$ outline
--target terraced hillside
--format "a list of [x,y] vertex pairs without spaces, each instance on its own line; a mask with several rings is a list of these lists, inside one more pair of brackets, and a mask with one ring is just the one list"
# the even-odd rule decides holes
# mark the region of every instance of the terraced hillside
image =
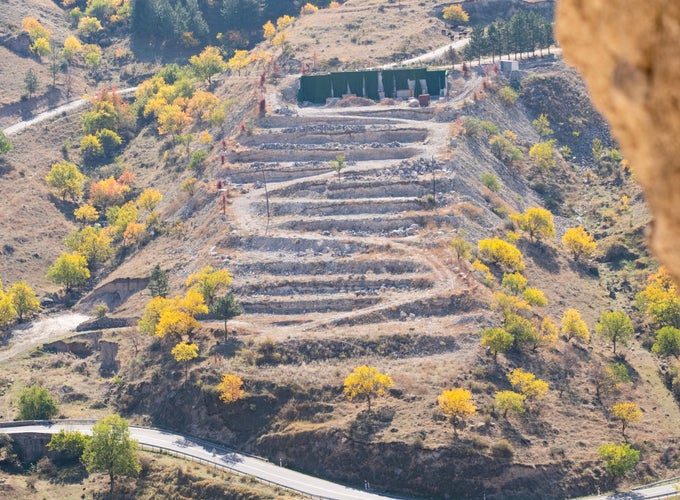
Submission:
[[[523,95],[511,106],[498,93],[508,82],[501,76],[478,74],[452,81],[454,96],[423,109],[400,103],[359,107],[301,107],[282,98],[291,85],[268,86],[266,115],[244,120],[240,132],[210,129],[215,144],[205,170],[198,173],[159,164],[164,152],[149,127],[132,142],[125,155],[146,186],[161,182],[166,189],[160,213],[168,230],[129,255],[81,304],[88,308],[107,294],[119,296],[110,315],[137,319],[149,298],[145,288],[150,269],[157,263],[169,271],[172,295],[182,292],[186,277],[208,264],[231,271],[234,291],[247,312],[232,321],[225,340],[221,322],[206,320],[190,339],[199,346],[199,356],[184,368],[170,355],[167,342],[118,325],[103,332],[108,342],[118,343],[119,384],[98,375],[99,354],[93,351],[86,361],[92,370],[76,377],[69,360],[50,371],[50,388],[67,385],[83,399],[141,422],[178,430],[256,453],[291,467],[358,486],[367,478],[378,489],[410,495],[466,497],[483,489],[489,497],[554,498],[591,492],[610,483],[596,456],[598,443],[619,439],[620,426],[607,415],[607,404],[595,396],[589,368],[611,362],[611,349],[598,340],[586,345],[560,338],[554,347],[516,348],[494,361],[480,344],[479,331],[500,323],[500,315],[489,308],[493,293],[501,290],[502,269],[493,266],[489,287],[448,245],[456,234],[473,244],[492,235],[511,239],[509,214],[548,204],[555,215],[556,237],[540,244],[516,233],[513,240],[524,255],[528,284],[543,291],[549,303],[531,319],[550,317],[557,323],[567,308],[578,308],[591,329],[602,311],[612,308],[616,293],[626,308],[626,294],[604,249],[601,263],[576,264],[558,242],[566,229],[584,221],[602,241],[620,231],[639,233],[643,216],[611,226],[621,202],[609,177],[558,155],[556,169],[540,173],[527,153],[541,139],[531,123],[548,102],[542,89],[553,80],[579,88],[575,77],[556,59],[523,63]],[[645,402],[645,419],[635,427],[635,442],[645,442],[645,467],[634,480],[671,475],[666,457],[675,454],[677,406],[656,373],[654,357],[635,343],[625,358],[635,384],[622,388],[622,399]],[[494,410],[494,393],[510,388],[506,374],[521,366],[551,384],[545,400],[522,416],[506,417]],[[346,401],[341,382],[356,366],[375,365],[394,379],[394,389],[368,413],[362,403]],[[478,412],[452,441],[452,427],[437,406],[437,396],[452,386],[471,389]],[[522,162],[504,162],[491,151],[488,135],[467,133],[464,117],[489,123],[524,152]],[[245,380],[246,398],[225,407],[214,389],[223,373],[236,373]],[[564,136],[576,140],[570,119],[574,103],[562,95],[549,102],[561,105],[554,121],[565,128]],[[8,377],[48,368],[59,354],[24,360]],[[192,194],[179,189],[184,176],[203,176]],[[635,187],[624,177],[616,181],[636,203]],[[583,118],[583,133],[607,134]],[[481,179],[492,175],[499,184],[491,190]],[[345,167],[336,173],[331,166],[342,155]]]
[[[293,116],[273,115],[260,120],[255,133],[238,137],[238,145],[232,147],[228,158],[237,165],[227,174],[230,183],[242,185],[253,183],[253,188],[235,199],[230,209],[237,227],[236,234],[225,238],[214,250],[216,256],[226,257],[235,279],[234,287],[249,316],[257,315],[256,323],[266,327],[296,325],[307,330],[342,324],[375,323],[438,311],[440,315],[453,314],[459,306],[450,297],[464,295],[471,285],[470,278],[451,264],[451,254],[446,248],[450,234],[439,227],[453,228],[455,217],[436,208],[455,203],[463,196],[452,189],[455,179],[454,165],[437,159],[449,146],[446,126],[434,121],[434,108],[406,108],[402,105],[388,108],[302,108]],[[346,166],[337,175],[328,164],[339,155],[344,155]]]

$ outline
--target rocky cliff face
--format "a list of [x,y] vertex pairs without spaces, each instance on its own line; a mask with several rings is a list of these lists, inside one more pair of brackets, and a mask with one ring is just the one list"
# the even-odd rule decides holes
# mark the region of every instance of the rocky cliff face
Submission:
[[560,0],[557,10],[557,37],[564,50],[564,57],[581,71],[591,91],[594,102],[611,123],[612,130],[645,190],[645,194],[654,216],[651,243],[654,252],[680,283],[680,211],[677,207],[680,196],[680,67],[680,3],[663,0]]

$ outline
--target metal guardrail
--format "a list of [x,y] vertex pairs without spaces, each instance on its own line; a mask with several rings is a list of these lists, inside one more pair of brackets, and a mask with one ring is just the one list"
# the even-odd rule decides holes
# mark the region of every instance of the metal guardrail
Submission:
[[[643,485],[637,486],[630,489],[633,491],[635,491],[652,487],[659,486],[666,484],[670,484],[674,482],[679,482],[680,480],[680,476],[676,476],[671,478]],[[677,494],[680,495],[680,493]]]
[[[196,462],[217,468],[223,469],[242,476],[254,478],[258,481],[276,486],[299,494],[305,497],[320,500],[333,500],[333,497],[329,497],[313,495],[295,488],[288,486],[238,470],[227,465],[208,460],[180,451],[156,445],[149,445],[140,443],[140,449],[156,453],[176,456],[178,458]],[[174,435],[185,439],[201,446],[225,453],[235,453],[265,462],[271,463],[266,458],[232,449],[219,444],[169,430],[146,426],[129,425],[130,428],[146,429]],[[73,425],[93,425],[99,420],[91,419],[55,419],[51,420],[38,420],[20,421],[0,422],[0,428],[6,428],[28,426],[38,426],[49,427],[54,424]]]
[[[130,428],[146,429],[175,435],[194,442],[203,446],[221,449],[228,453],[236,453],[263,461],[268,462],[270,461],[266,458],[246,452],[227,447],[221,444],[209,441],[189,435],[180,433],[172,430],[148,426],[133,425],[129,425]],[[39,426],[50,426],[54,424],[75,425],[93,425],[99,420],[93,419],[51,419],[49,420],[26,420],[20,421],[0,422],[0,428],[9,427],[16,427],[32,425]]]

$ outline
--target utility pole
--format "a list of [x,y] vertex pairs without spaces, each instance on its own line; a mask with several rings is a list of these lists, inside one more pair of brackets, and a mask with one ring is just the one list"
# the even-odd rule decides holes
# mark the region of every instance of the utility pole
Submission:
[[435,162],[434,156],[432,156],[431,161],[432,182],[432,193],[434,201],[436,202],[436,186],[435,167],[436,163]]
[[268,192],[267,185],[266,174],[264,168],[261,169],[263,178],[265,193],[266,201],[266,205],[267,221],[265,231],[265,235],[267,235],[270,222],[270,208]]

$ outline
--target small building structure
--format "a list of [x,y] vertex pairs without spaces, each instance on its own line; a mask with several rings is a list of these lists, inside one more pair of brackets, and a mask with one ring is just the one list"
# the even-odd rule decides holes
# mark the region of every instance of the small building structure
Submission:
[[515,60],[500,60],[500,66],[501,72],[506,75],[510,75],[513,71],[519,71],[519,61]]
[[447,87],[447,71],[443,70],[429,71],[425,68],[407,68],[409,69],[370,70],[343,72],[335,72],[318,75],[301,75],[298,94],[298,101],[324,105],[329,98],[339,98],[346,95],[354,95],[371,99],[378,101],[385,98],[403,99],[417,98],[421,95],[426,94],[435,97],[446,95]]

